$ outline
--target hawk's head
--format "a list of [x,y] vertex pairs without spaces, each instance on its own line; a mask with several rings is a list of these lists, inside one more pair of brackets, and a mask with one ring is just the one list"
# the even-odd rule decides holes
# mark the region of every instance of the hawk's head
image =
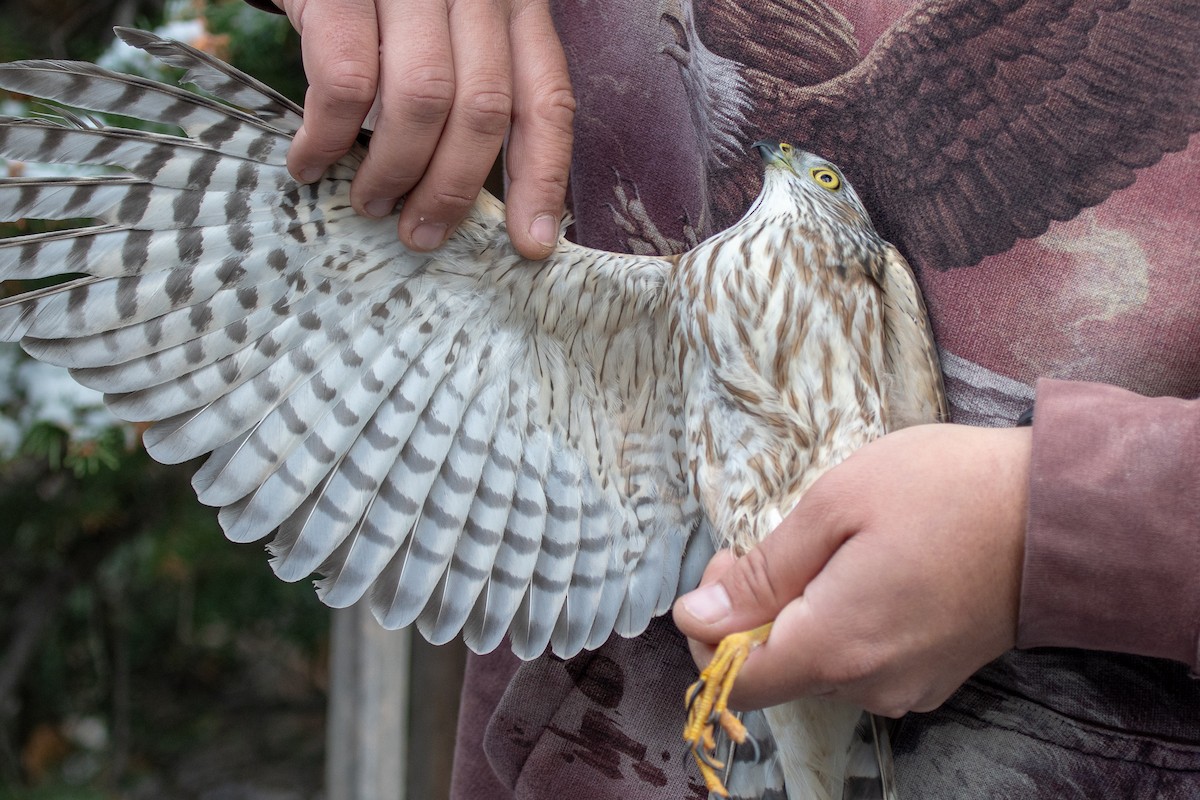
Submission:
[[782,204],[785,209],[797,211],[810,221],[835,220],[843,224],[875,233],[872,223],[856,192],[836,165],[812,153],[801,150],[788,143],[770,140],[755,142],[752,146],[760,155],[765,165],[764,186],[757,203],[769,205]]

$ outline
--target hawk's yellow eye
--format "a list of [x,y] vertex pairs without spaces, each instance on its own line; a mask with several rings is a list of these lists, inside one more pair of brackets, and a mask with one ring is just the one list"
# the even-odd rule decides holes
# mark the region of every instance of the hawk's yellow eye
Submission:
[[841,184],[841,180],[838,174],[834,171],[828,168],[820,167],[810,168],[810,174],[815,181],[824,188],[834,191],[840,188]]

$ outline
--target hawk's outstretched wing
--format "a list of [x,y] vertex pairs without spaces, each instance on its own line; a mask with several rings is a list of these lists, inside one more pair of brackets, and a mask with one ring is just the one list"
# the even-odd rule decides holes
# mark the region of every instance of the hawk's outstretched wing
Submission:
[[115,113],[178,126],[183,136],[108,128],[64,110],[61,121],[0,121],[0,155],[15,159],[115,167],[110,177],[0,182],[0,218],[91,219],[90,227],[0,240],[0,280],[33,280],[73,272],[88,276],[9,299],[0,306],[0,338],[18,341],[37,358],[69,367],[79,382],[105,392],[108,405],[121,419],[152,423],[144,437],[150,454],[170,464],[212,453],[193,479],[200,500],[216,507],[228,538],[246,543],[269,536],[275,572],[291,581],[320,571],[323,600],[340,607],[367,595],[385,626],[416,623],[429,639],[441,642],[462,631],[472,649],[489,651],[510,631],[515,652],[529,659],[550,645],[563,657],[602,642],[611,633],[636,634],[674,598],[684,549],[701,515],[686,478],[676,329],[667,297],[674,261],[598,252],[564,243],[547,262],[523,261],[504,235],[502,205],[484,195],[456,236],[435,254],[413,254],[398,244],[394,219],[364,220],[349,207],[349,182],[366,150],[358,147],[312,186],[298,185],[286,172],[285,156],[301,110],[258,82],[196,50],[140,32],[121,31],[122,38],[189,72],[186,79],[237,106],[85,64],[38,61],[0,67],[0,86],[92,112]]

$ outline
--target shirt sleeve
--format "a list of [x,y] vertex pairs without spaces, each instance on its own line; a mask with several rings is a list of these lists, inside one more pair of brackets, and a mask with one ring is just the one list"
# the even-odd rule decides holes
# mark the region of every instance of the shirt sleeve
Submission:
[[1017,646],[1066,646],[1167,658],[1187,663],[1200,670],[1200,405],[1200,400],[1143,397],[1109,385],[1043,379],[1038,382],[1034,418],[1029,513]]

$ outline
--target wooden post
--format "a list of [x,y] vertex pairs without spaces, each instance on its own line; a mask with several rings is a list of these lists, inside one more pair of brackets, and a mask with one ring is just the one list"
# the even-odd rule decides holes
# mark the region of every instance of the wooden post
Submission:
[[327,728],[326,796],[329,800],[405,800],[408,715],[410,630],[387,631],[380,626],[365,603],[333,611],[330,662],[330,691]]
[[411,643],[411,696],[413,700],[409,709],[409,741],[407,786],[408,796],[414,800],[446,800],[449,796],[457,722],[467,650],[459,638],[440,646],[430,645],[417,634]]

